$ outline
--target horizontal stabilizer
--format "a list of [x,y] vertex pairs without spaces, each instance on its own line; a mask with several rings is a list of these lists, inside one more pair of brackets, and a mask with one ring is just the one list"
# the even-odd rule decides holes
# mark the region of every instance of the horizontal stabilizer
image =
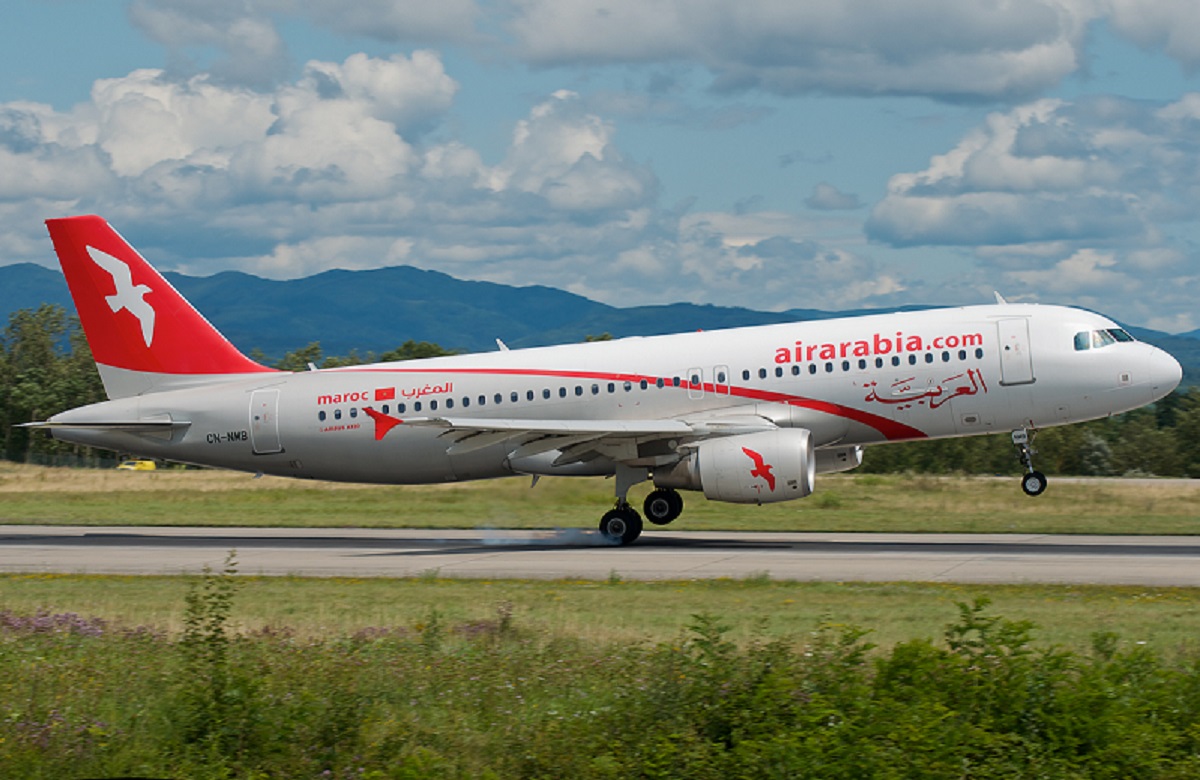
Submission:
[[19,424],[17,427],[57,430],[92,430],[136,432],[155,432],[179,430],[190,427],[191,421],[107,421],[73,422],[43,421]]

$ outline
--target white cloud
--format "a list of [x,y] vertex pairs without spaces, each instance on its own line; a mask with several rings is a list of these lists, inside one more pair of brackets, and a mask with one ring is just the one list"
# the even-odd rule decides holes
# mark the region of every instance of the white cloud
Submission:
[[653,196],[656,181],[648,171],[627,163],[612,141],[614,129],[611,124],[584,110],[577,94],[566,90],[557,92],[548,100],[534,107],[529,118],[517,122],[507,156],[491,173],[490,186],[497,191],[514,190],[541,195],[551,207],[567,211],[587,211],[634,208]]
[[933,157],[925,170],[892,176],[886,197],[875,205],[866,226],[868,237],[898,247],[959,246],[979,264],[974,271],[964,262],[963,275],[982,282],[988,280],[1015,298],[1068,301],[1105,310],[1133,322],[1180,322],[1173,312],[1190,311],[1184,320],[1198,322],[1194,303],[1197,286],[1192,225],[1200,204],[1200,142],[1195,131],[1200,124],[1200,95],[1191,94],[1169,104],[1101,96],[1068,101],[1041,101],[991,115],[949,152]]
[[851,210],[859,208],[862,204],[857,195],[850,193],[844,193],[830,183],[823,181],[815,185],[813,192],[805,201],[805,205],[809,208],[817,210]]
[[889,0],[865,0],[855,3],[799,3],[784,0],[750,3],[722,0],[700,4],[679,0],[646,3],[641,0],[613,0],[599,7],[589,0],[516,0],[509,28],[523,59],[541,65],[685,61],[700,62],[714,75],[717,90],[762,89],[785,95],[817,91],[856,94],[922,94],[954,100],[1008,98],[1032,94],[1057,82],[1078,68],[1086,23],[1098,14],[1096,4],[1087,0],[1015,0],[1003,3],[924,0],[896,3]]
[[[273,84],[286,73],[288,58],[286,47],[272,20],[265,13],[252,11],[252,4],[242,0],[134,0],[129,7],[130,18],[149,38],[165,46],[171,55],[174,70],[184,73],[193,73],[204,68],[218,81],[263,87]],[[193,61],[193,53],[202,48],[215,49],[220,55],[207,68]]]
[[372,116],[392,123],[403,132],[440,117],[450,108],[459,86],[445,71],[440,58],[434,51],[417,50],[408,58],[397,54],[386,60],[370,57],[361,53],[353,54],[340,64],[316,61],[308,62],[301,84],[304,88],[324,98],[338,97],[367,105]]
[[280,20],[290,17],[304,19],[344,35],[359,35],[389,42],[468,42],[478,38],[475,27],[479,13],[474,0],[439,0],[436,4],[419,0],[280,0],[133,0],[129,8],[130,19],[145,35],[167,48],[172,65],[168,70],[177,77],[206,73],[216,82],[266,89],[286,79],[291,59],[278,27]]
[[1200,66],[1200,5],[1190,0],[1108,0],[1111,7],[1111,21],[1114,29],[1145,48],[1161,47],[1168,55],[1184,64],[1190,69]]
[[159,70],[138,70],[123,78],[98,80],[93,87],[91,104],[78,110],[76,129],[88,128],[87,135],[111,158],[113,172],[121,176],[138,176],[156,164],[166,161],[185,161],[201,150],[218,151],[223,159],[219,162],[209,155],[207,164],[227,164],[229,154],[243,144],[254,142],[265,134],[275,120],[270,98],[244,89],[219,87],[204,77],[194,77],[183,83],[168,81]]
[[1160,231],[1162,223],[1200,207],[1200,171],[1192,164],[1198,147],[1188,110],[1196,100],[1189,95],[1177,103],[1164,105],[1105,97],[1081,99],[1077,102],[1045,101],[994,114],[949,153],[933,157],[925,171],[892,176],[886,197],[874,207],[866,229],[872,238],[899,246],[930,244],[1013,245],[1052,241],[1143,241]]
[[364,36],[391,42],[412,42],[467,41],[473,39],[480,12],[474,0],[439,0],[433,3],[426,0],[355,0],[349,3],[342,0],[309,0],[289,2],[275,0],[275,4],[285,6],[297,13],[303,13],[315,21],[341,33]]
[[[792,0],[708,0],[702,4],[686,0],[609,0],[600,6],[591,0],[440,0],[355,0],[132,0],[129,17],[149,37],[167,47],[174,76],[208,72],[216,81],[265,88],[285,80],[292,63],[279,27],[292,19],[319,26],[343,36],[361,36],[391,43],[462,44],[490,56],[514,54],[534,66],[657,64],[700,65],[711,74],[713,89],[724,92],[763,90],[777,94],[921,95],[949,101],[1021,100],[1054,86],[1083,67],[1088,26],[1106,20],[1115,32],[1146,48],[1159,48],[1191,70],[1200,65],[1200,8],[1191,0],[970,0],[858,0],[852,3],[799,3]],[[680,108],[659,102],[625,109],[679,114]],[[497,38],[497,30],[507,31],[508,41]]]

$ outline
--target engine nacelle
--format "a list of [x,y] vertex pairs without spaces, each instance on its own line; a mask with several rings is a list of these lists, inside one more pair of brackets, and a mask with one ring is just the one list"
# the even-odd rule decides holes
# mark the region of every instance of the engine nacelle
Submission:
[[813,491],[816,463],[811,434],[807,429],[781,429],[706,440],[699,443],[688,457],[668,469],[655,469],[653,476],[656,487],[701,490],[708,499],[734,503],[772,503],[805,497]]

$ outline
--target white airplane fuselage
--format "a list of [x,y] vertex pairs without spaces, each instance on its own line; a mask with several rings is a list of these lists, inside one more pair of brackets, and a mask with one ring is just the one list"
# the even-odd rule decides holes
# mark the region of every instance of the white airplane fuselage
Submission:
[[[1087,311],[1055,306],[1007,304],[890,314],[487,353],[293,373],[252,374],[213,384],[138,395],[72,410],[52,418],[52,422],[75,423],[91,420],[170,420],[181,423],[168,434],[68,428],[54,432],[61,439],[163,459],[294,477],[377,483],[426,483],[531,474],[611,474],[616,459],[605,456],[554,466],[558,449],[514,458],[516,434],[455,452],[455,438],[435,420],[677,420],[699,424],[751,417],[811,431],[820,471],[834,471],[834,453],[883,442],[1035,429],[1098,418],[1144,406],[1170,392],[1179,383],[1179,365],[1164,351],[1134,340],[1076,350],[1076,334],[1120,329],[1111,320]],[[653,469],[677,459],[677,449],[657,436],[629,443],[642,450],[620,462]],[[402,421],[380,435],[368,410]]]

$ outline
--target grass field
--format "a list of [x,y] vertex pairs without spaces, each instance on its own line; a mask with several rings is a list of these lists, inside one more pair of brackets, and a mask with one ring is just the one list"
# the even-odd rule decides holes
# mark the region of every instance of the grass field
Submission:
[[[730,626],[731,639],[786,638],[801,642],[822,623],[851,625],[871,630],[870,641],[885,647],[914,638],[935,639],[956,614],[955,604],[987,596],[997,614],[1036,623],[1035,643],[1087,649],[1095,632],[1113,631],[1131,643],[1144,643],[1168,654],[1196,648],[1200,621],[1200,589],[1029,585],[977,586],[922,583],[777,583],[767,579],[663,582],[479,581],[429,577],[410,579],[340,579],[243,577],[231,619],[241,632],[280,627],[309,638],[352,635],[367,629],[412,630],[435,618],[452,628],[496,619],[497,613],[511,611],[512,620],[523,629],[544,637],[638,644],[669,641],[678,636],[696,614],[712,614]],[[0,576],[0,609],[20,614],[72,612],[126,627],[147,626],[176,633],[182,625],[185,593],[192,578],[41,574]]]
[[[321,527],[524,528],[592,527],[612,501],[612,482],[601,479],[544,479],[532,490],[527,478],[432,486],[370,486],[291,480],[212,470],[164,470],[153,472],[58,469],[0,463],[0,523]],[[681,530],[967,532],[1139,534],[1192,534],[1200,530],[1200,482],[1095,480],[1079,482],[1054,481],[1044,495],[1034,500],[1022,495],[1015,478],[988,478],[858,475],[819,476],[815,495],[800,501],[758,507],[709,502],[697,494],[685,494],[686,512],[674,527]],[[642,484],[631,493],[631,500],[638,504],[650,487]]]

